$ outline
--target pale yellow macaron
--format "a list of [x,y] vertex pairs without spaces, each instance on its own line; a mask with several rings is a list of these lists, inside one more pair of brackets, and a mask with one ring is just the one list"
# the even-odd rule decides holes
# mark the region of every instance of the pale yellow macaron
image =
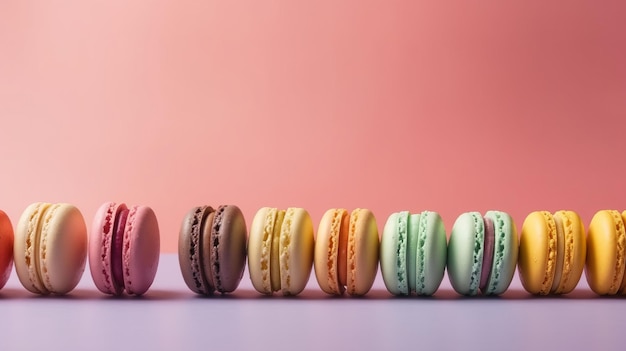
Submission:
[[45,203],[41,202],[31,204],[23,212],[16,227],[14,245],[14,263],[16,272],[20,282],[30,292],[40,294],[66,294],[73,290],[80,281],[86,264],[87,252],[87,229],[81,212],[72,205],[64,203]]
[[307,211],[301,208],[289,208],[285,211],[274,208],[264,207],[257,212],[251,224],[248,242],[248,265],[251,282],[256,290],[267,295],[280,290],[283,295],[296,295],[303,291],[307,283],[312,269],[314,245],[314,231],[311,219]]
[[372,211],[365,209],[355,209],[350,214],[344,209],[329,209],[323,216],[320,222],[315,243],[314,263],[316,278],[321,289],[328,294],[342,295],[345,290],[351,295],[364,295],[370,290],[376,276],[379,257],[379,236],[376,221]]
[[598,294],[603,295],[625,294],[626,290],[626,280],[624,279],[626,250],[626,231],[624,223],[626,222],[626,211],[620,213],[614,210],[601,210],[594,215],[588,229],[587,246],[587,260],[586,275],[587,281],[591,289]]
[[542,295],[555,294],[565,294],[571,292],[578,283],[585,265],[586,247],[584,226],[578,214],[572,211],[558,211],[554,215],[546,211],[537,211],[528,215],[523,224],[520,240],[518,263],[520,278],[523,286],[529,293]]

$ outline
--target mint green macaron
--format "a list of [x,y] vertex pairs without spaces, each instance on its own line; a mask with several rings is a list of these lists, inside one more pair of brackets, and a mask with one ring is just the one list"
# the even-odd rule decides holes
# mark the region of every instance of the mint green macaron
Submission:
[[406,211],[391,214],[386,223],[382,235],[380,257],[380,264],[384,282],[387,289],[392,295],[431,295],[435,293],[441,284],[445,269],[447,256],[447,248],[445,228],[442,219],[438,213],[430,211],[425,211],[419,214],[411,214]]
[[498,295],[504,293],[508,288],[514,275],[517,262],[519,242],[515,226],[511,216],[504,212],[498,211],[488,211],[484,217],[478,212],[469,212],[461,214],[454,223],[448,245],[447,261],[448,276],[452,286],[457,293],[469,296],[477,295],[479,290],[485,295]]

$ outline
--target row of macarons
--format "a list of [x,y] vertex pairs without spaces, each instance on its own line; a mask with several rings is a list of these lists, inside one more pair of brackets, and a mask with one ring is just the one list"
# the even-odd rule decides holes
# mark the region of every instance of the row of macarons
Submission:
[[[438,290],[446,269],[453,289],[461,295],[498,295],[507,291],[517,268],[523,286],[529,293],[542,295],[570,293],[576,287],[585,269],[589,287],[599,295],[626,294],[626,211],[603,210],[596,213],[586,230],[579,215],[574,211],[532,212],[525,218],[519,236],[512,217],[503,211],[465,212],[456,219],[448,239],[441,216],[432,210],[413,214],[406,211],[390,214],[380,234],[374,214],[368,209],[329,209],[322,217],[316,231],[308,212],[301,208],[278,209],[266,207],[258,210],[248,230],[243,214],[237,206],[226,205],[215,208],[208,206],[193,207],[183,218],[179,234],[178,255],[182,277],[189,289],[197,294],[229,293],[237,290],[247,264],[251,283],[258,292],[268,294],[296,295],[303,291],[313,270],[320,289],[329,294],[366,295],[371,288],[380,268],[385,286],[392,295],[432,295]],[[157,218],[151,207],[110,202],[102,205],[95,214],[89,234],[82,213],[74,205],[62,203],[33,203],[24,210],[15,230],[6,214],[0,210],[0,289],[7,283],[13,265],[21,283],[28,291],[39,294],[66,294],[74,289],[83,275],[87,258],[95,286],[105,294],[142,295],[148,291],[154,280],[159,262],[160,236]]]

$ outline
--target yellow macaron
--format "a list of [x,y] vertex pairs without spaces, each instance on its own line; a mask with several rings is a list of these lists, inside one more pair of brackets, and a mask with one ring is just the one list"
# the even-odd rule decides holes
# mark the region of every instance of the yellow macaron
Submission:
[[571,292],[578,283],[585,265],[586,247],[584,226],[578,214],[572,211],[559,211],[553,214],[546,211],[536,211],[528,215],[523,224],[520,239],[518,265],[520,277],[523,286],[528,292],[539,295],[558,294],[565,294]]
[[265,294],[281,291],[283,295],[297,295],[304,289],[309,279],[313,264],[314,242],[314,231],[311,219],[307,211],[301,208],[289,208],[285,211],[274,208],[264,207],[257,211],[251,225],[248,241],[248,269],[253,286],[259,292]]
[[626,289],[626,280],[624,280],[626,248],[626,231],[624,223],[626,222],[626,211],[621,213],[614,210],[601,210],[596,213],[592,219],[588,230],[587,245],[587,255],[586,278],[591,289],[596,293],[602,295],[607,295],[624,294]]

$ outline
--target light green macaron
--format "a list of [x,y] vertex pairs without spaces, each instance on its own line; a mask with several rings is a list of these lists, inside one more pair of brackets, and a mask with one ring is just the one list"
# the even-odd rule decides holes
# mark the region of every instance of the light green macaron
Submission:
[[[479,212],[469,212],[461,214],[454,223],[450,236],[448,247],[448,275],[452,286],[459,294],[471,296],[478,294],[479,289],[484,295],[499,295],[507,290],[512,280],[516,268],[519,244],[514,222],[509,214],[499,211],[488,211],[483,218]],[[493,228],[488,231],[487,222]],[[489,263],[483,267],[483,262]],[[492,246],[492,250],[485,249]],[[490,254],[488,258],[483,257]]]
[[382,234],[380,258],[381,269],[385,285],[389,292],[395,295],[433,295],[441,284],[445,270],[447,249],[445,227],[439,214],[435,212],[425,211],[420,214],[414,214],[404,211],[391,214],[386,223]]

